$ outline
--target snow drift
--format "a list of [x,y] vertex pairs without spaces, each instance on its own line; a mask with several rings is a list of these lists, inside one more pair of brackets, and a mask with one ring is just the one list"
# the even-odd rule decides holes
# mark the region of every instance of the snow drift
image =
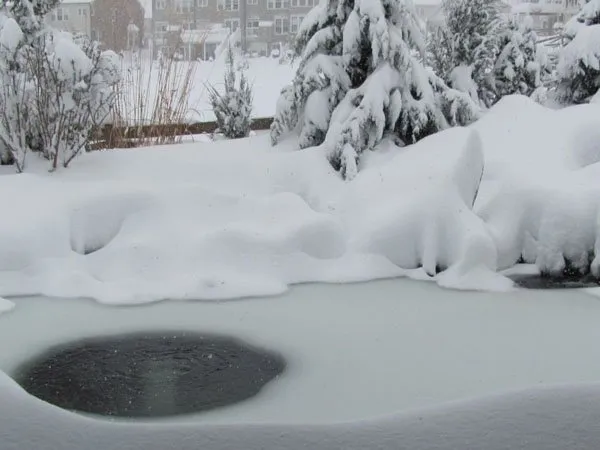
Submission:
[[491,450],[509,449],[544,450],[595,450],[600,443],[600,407],[600,388],[597,384],[534,389],[446,405],[440,408],[418,411],[374,420],[333,425],[257,425],[147,424],[114,423],[81,417],[54,407],[30,396],[4,374],[0,373],[0,422],[2,426],[2,450],[33,448],[40,450],[60,449],[67,450],[142,448],[147,450],[173,448],[182,450],[202,448],[207,450],[228,449],[345,449],[349,450],[371,448],[385,449],[454,450],[486,449]]
[[321,147],[297,151],[269,148],[266,134],[243,140],[88,154],[69,172],[0,176],[0,191],[12,201],[3,203],[0,225],[0,296],[41,294],[68,297],[91,297],[109,303],[136,303],[166,299],[213,299],[281,293],[291,284],[305,282],[347,282],[406,275],[436,279],[441,285],[472,289],[508,289],[512,283],[495,273],[520,261],[535,263],[542,271],[553,273],[574,270],[600,275],[599,238],[600,105],[590,104],[553,112],[522,96],[506,97],[473,126],[444,131],[403,149],[385,140],[377,151],[365,156],[360,173],[352,182],[343,182],[329,166]]

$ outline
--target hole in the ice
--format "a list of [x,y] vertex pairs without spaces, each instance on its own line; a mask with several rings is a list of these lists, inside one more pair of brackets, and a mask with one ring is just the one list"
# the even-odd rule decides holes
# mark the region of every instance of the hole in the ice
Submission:
[[269,382],[283,372],[286,365],[280,356],[264,350],[255,348],[233,338],[184,332],[153,332],[153,333],[119,335],[82,340],[52,349],[23,365],[15,374],[15,380],[30,394],[64,409],[98,415],[137,418],[161,417],[201,412],[243,401],[255,395]]
[[583,275],[579,274],[577,275],[573,274],[561,276],[548,275],[544,274],[540,275],[522,274],[517,275],[511,275],[510,277],[517,286],[528,289],[569,289],[599,287],[600,285],[600,280],[589,274]]

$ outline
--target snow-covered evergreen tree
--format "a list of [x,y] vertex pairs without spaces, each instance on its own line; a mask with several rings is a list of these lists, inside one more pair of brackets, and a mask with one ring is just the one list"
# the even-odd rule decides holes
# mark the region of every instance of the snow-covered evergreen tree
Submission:
[[427,46],[427,64],[433,69],[434,73],[441,77],[444,81],[449,82],[451,73],[455,66],[454,65],[453,55],[454,51],[453,38],[448,29],[444,26],[439,26],[430,31],[428,35]]
[[[496,100],[493,72],[500,49],[500,40],[504,30],[504,24],[500,17],[498,0],[444,0],[443,6],[446,18],[446,25],[453,41],[453,66],[459,70],[460,74],[452,74],[451,78],[460,78],[470,71],[472,79],[477,88],[479,100],[486,106],[491,106]],[[466,81],[462,79],[462,85],[468,85]]]
[[600,0],[589,0],[577,15],[568,22],[565,28],[565,36],[569,42],[561,51],[557,68],[558,80],[558,88],[557,92],[559,99],[566,103],[581,103],[589,101],[599,90],[600,86]]
[[284,89],[279,102],[271,133],[273,144],[277,143],[283,135],[292,130],[299,132],[299,147],[304,148],[324,143],[330,163],[348,179],[357,174],[359,154],[375,147],[386,133],[392,133],[407,143],[411,143],[429,134],[451,125],[468,123],[477,117],[479,111],[467,95],[451,89],[438,76],[427,70],[415,53],[424,53],[424,40],[411,0],[323,0],[304,19],[296,39],[296,51],[300,58],[300,64],[291,87]]
[[527,20],[521,26],[513,22],[508,24],[501,38],[500,45],[501,50],[494,67],[493,75],[496,95],[500,98],[506,95],[519,94],[530,96],[541,84],[541,69],[540,62],[537,52],[537,36],[532,27],[531,21]]
[[89,43],[75,42],[70,34],[53,31],[45,25],[44,17],[58,4],[60,0],[14,0],[0,5],[0,143],[4,153],[2,160],[14,162],[18,171],[23,170],[26,154],[30,151],[38,151],[51,161],[51,168],[56,169],[59,164],[65,167],[89,144],[92,127],[102,122],[114,98],[112,87],[118,80],[118,69],[114,53],[100,51]]
[[[227,68],[224,77],[224,93],[219,93],[213,86],[209,87],[209,94],[211,103],[217,122],[218,127],[220,132],[227,137],[232,139],[246,137],[250,131],[252,104],[253,100],[252,95],[252,88],[245,75],[242,67],[236,67],[233,50],[230,44],[227,50],[226,59]],[[238,84],[237,77],[238,71],[240,76]]]

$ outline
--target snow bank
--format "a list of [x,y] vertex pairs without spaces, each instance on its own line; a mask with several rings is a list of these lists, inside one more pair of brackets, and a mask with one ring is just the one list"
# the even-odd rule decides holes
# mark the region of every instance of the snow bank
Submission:
[[0,314],[10,311],[15,307],[14,303],[8,300],[4,299],[0,297]]
[[3,207],[4,220],[0,224],[0,295],[39,294],[68,297],[91,297],[107,303],[136,303],[168,299],[213,299],[281,293],[289,284],[305,282],[349,282],[396,276],[423,265],[428,274],[453,266],[459,278],[474,268],[495,271],[495,248],[482,223],[471,211],[483,168],[481,143],[476,134],[457,129],[402,150],[393,147],[390,152],[391,161],[384,168],[373,160],[354,183],[345,183],[333,172],[319,148],[296,153],[270,150],[266,134],[247,140],[90,154],[71,171],[57,174],[31,174],[0,177],[0,188],[8,198],[20,199]]
[[[368,168],[360,172],[356,180],[349,185],[345,200],[346,212],[344,219],[352,238],[350,247],[357,251],[382,255],[400,267],[410,269],[423,268],[428,275],[433,276],[438,272],[452,267],[452,271],[444,274],[443,282],[448,285],[461,285],[459,279],[469,277],[468,288],[477,288],[476,278],[468,275],[471,270],[496,271],[496,252],[494,244],[482,221],[471,211],[484,169],[482,143],[478,133],[466,129],[456,128],[432,136],[420,142],[417,146],[409,147],[384,165]],[[484,286],[491,288],[487,278]],[[498,285],[507,288],[506,282]]]
[[[527,262],[536,264],[541,271],[558,274],[568,267],[584,272],[590,268],[599,236],[598,219],[600,192],[599,174],[600,166],[600,107],[596,105],[582,105],[557,111],[546,109],[525,97],[513,96],[504,99],[473,127],[480,132],[484,143],[486,169],[475,210],[485,222],[498,250],[498,267],[503,268],[511,266],[521,258]],[[592,268],[596,267],[599,262],[593,261]]]
[[291,141],[286,148],[270,149],[266,133],[243,140],[88,154],[69,172],[0,176],[0,189],[10,201],[3,205],[0,235],[0,296],[38,294],[68,297],[92,297],[108,303],[137,303],[167,299],[213,299],[282,293],[290,284],[306,282],[348,282],[404,275],[436,279],[440,285],[470,289],[509,289],[512,284],[495,272],[523,260],[545,272],[560,273],[565,269],[600,273],[599,205],[600,193],[600,105],[593,104],[552,111],[523,96],[506,97],[473,126],[444,131],[403,149],[386,142],[378,152],[367,155],[355,180],[345,183],[329,167],[322,147],[294,153]]
[[536,450],[596,450],[600,441],[600,428],[597,421],[600,416],[600,386],[596,384],[535,389],[451,404],[440,408],[424,410],[368,421],[330,425],[247,425],[215,426],[199,424],[114,423],[80,417],[42,402],[28,395],[8,377],[0,372],[0,422],[2,426],[2,450],[19,450],[25,448],[71,450],[133,448],[156,449],[175,448],[182,450],[203,448],[207,450],[258,449],[331,449],[362,450],[366,448],[435,450],[477,449],[496,450],[513,449]]

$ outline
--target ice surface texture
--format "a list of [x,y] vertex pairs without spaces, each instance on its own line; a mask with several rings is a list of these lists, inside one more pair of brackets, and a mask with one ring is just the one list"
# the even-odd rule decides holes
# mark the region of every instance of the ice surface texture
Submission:
[[79,340],[47,351],[24,364],[15,372],[15,378],[30,394],[64,409],[106,416],[135,417],[162,417],[200,412],[240,402],[257,394],[263,386],[280,374],[285,366],[282,358],[270,352],[253,348],[233,338],[175,331],[155,330],[151,333],[133,333]]

